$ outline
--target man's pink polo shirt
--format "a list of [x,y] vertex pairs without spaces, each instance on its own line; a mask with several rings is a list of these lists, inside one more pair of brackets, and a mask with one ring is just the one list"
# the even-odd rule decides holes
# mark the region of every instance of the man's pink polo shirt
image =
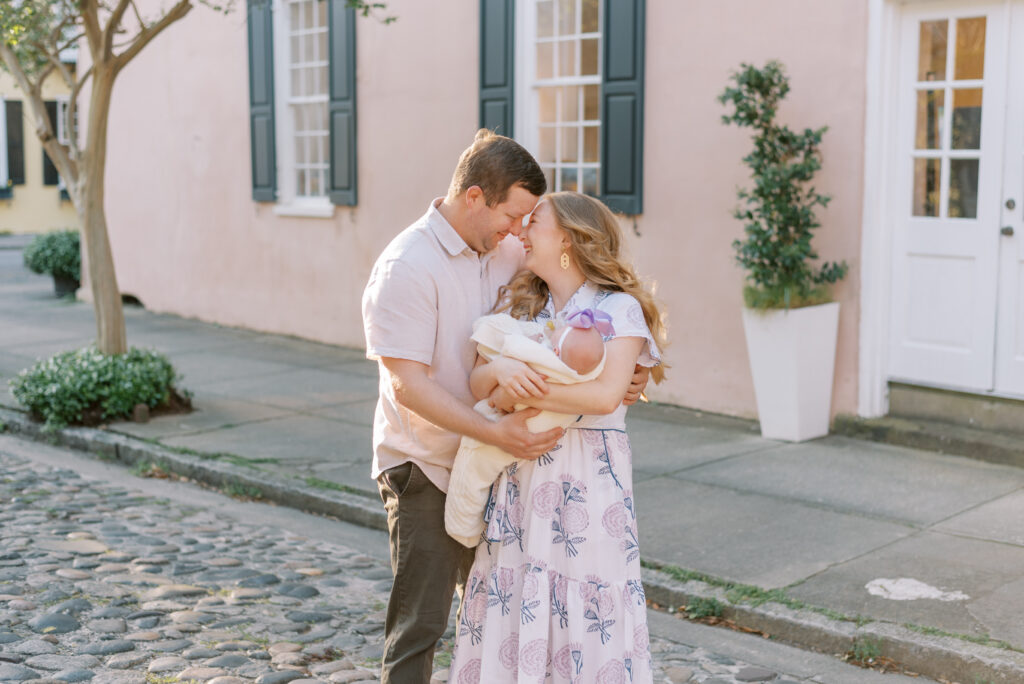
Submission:
[[[363,295],[362,308],[368,359],[387,357],[411,360],[429,365],[431,377],[468,407],[474,403],[468,378],[476,360],[475,344],[470,340],[474,320],[492,309],[499,289],[523,266],[524,254],[521,243],[511,234],[489,253],[480,255],[470,248],[438,210],[442,197],[432,202],[425,215],[394,238],[376,262]],[[372,475],[376,480],[383,471],[412,460],[441,491],[447,491],[450,472],[461,436],[436,426],[399,404],[394,396],[390,373],[379,363],[380,393],[374,418]]]

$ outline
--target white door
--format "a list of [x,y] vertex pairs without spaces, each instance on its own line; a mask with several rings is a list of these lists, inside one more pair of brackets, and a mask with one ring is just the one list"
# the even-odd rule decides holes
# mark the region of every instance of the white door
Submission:
[[1015,0],[1012,5],[1009,33],[1010,37],[1009,69],[1007,76],[1007,112],[1004,142],[1005,148],[1001,205],[1001,227],[999,278],[999,303],[997,322],[996,362],[994,388],[997,393],[1024,396],[1024,0]]
[[[1008,66],[1007,29],[1011,7],[1021,0],[1006,0],[996,3],[946,3],[922,6],[913,4],[903,16],[900,37],[896,144],[891,162],[896,180],[888,212],[893,219],[893,269],[889,369],[893,379],[979,391],[993,390],[1001,248],[1008,240],[1000,234]],[[1024,351],[1018,334],[1018,359]],[[1022,117],[1013,122],[1019,133]],[[1021,286],[1017,276],[1018,306]]]

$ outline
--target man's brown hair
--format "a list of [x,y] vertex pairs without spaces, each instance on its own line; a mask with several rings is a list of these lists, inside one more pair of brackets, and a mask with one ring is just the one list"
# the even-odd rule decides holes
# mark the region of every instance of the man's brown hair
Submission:
[[538,197],[546,192],[547,187],[545,175],[536,161],[528,151],[515,141],[507,137],[499,135],[488,129],[480,129],[476,134],[473,144],[462,153],[451,182],[448,194],[449,198],[453,198],[473,186],[479,186],[483,192],[487,206],[492,207],[505,201],[511,187],[518,185]]

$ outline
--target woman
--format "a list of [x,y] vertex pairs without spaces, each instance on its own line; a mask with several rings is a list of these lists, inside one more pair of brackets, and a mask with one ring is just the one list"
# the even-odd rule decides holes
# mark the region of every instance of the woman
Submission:
[[620,257],[621,234],[615,215],[597,200],[577,193],[554,193],[541,201],[520,237],[526,250],[526,269],[502,290],[497,309],[521,318],[549,321],[562,313],[588,308],[611,314],[614,332],[606,338],[606,367],[596,380],[582,384],[544,387],[526,365],[508,358],[478,364],[470,378],[474,394],[506,410],[516,403],[582,416],[553,450],[536,461],[521,461],[509,467],[493,485],[485,514],[486,529],[467,583],[449,682],[463,684],[517,681],[544,682],[651,682],[645,600],[641,580],[631,473],[631,454],[624,424],[626,407],[621,404],[637,363],[650,367],[656,383],[663,379],[659,348],[664,342],[664,329],[651,296]]

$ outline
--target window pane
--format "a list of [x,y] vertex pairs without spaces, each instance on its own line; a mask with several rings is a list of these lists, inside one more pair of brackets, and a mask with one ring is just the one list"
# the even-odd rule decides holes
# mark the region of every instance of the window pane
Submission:
[[295,163],[298,165],[302,165],[306,163],[305,145],[303,137],[295,137]]
[[538,161],[541,163],[552,163],[556,161],[556,130],[552,127],[542,127],[539,131],[539,140]]
[[598,75],[598,39],[586,39],[581,41],[581,75]]
[[948,26],[948,20],[920,22],[920,35],[918,81],[928,81],[945,80],[946,74],[946,65]]
[[327,66],[319,67],[319,73],[320,79],[318,94],[325,95],[329,93],[328,81],[329,75],[329,70]]
[[291,47],[290,52],[290,63],[294,64],[300,61],[301,47],[301,40],[299,36],[292,35],[290,39],[290,43]]
[[944,98],[945,92],[941,90],[917,91],[917,117],[915,143],[915,149],[940,149],[942,145],[942,127],[944,108]]
[[301,69],[293,68],[290,70],[291,76],[291,96],[302,96]]
[[555,87],[538,88],[539,110],[540,122],[545,123],[552,123],[557,120],[556,97],[561,88]]
[[584,128],[584,162],[600,162],[599,143],[599,127],[595,126],[589,126]]
[[937,217],[939,213],[939,193],[941,174],[941,159],[922,159],[914,159],[913,216]]
[[310,187],[309,195],[314,197],[322,195],[322,186],[320,182],[321,172],[317,171],[312,171],[309,173]]
[[290,6],[290,20],[289,24],[292,30],[296,30],[300,28],[300,18],[301,6],[297,3],[293,2]]
[[537,3],[537,37],[549,37],[553,35],[553,3],[549,0],[543,0]]
[[560,172],[561,185],[559,189],[562,191],[578,191],[577,178],[577,168],[563,168]]
[[582,4],[581,29],[583,33],[597,32],[599,28],[598,18],[599,14],[599,0],[583,0]]
[[575,12],[576,0],[558,0],[558,29],[559,35],[571,35],[576,33],[576,16]]
[[955,63],[955,79],[982,79],[984,75],[984,58],[986,31],[986,18],[982,17],[958,19],[957,24],[957,33]]
[[598,195],[597,172],[597,168],[585,168],[583,171],[583,187],[582,191],[586,194],[594,196]]
[[599,117],[599,85],[588,85],[583,87],[584,95],[584,119],[588,121],[596,121]]
[[326,0],[318,0],[317,4],[318,6],[317,10],[318,18],[318,26],[327,26],[327,4]]
[[580,90],[579,86],[566,86],[562,88],[562,105],[560,121],[564,123],[575,122],[579,120],[579,106]]
[[553,43],[537,43],[537,79],[547,79],[553,77],[554,73],[553,68]]
[[327,45],[327,41],[328,35],[326,31],[323,31],[317,34],[318,58],[317,56],[318,61],[324,62],[329,60]]
[[982,89],[955,89],[953,93],[952,136],[952,149],[980,149],[981,124],[982,112]]
[[306,171],[302,169],[297,170],[296,191],[296,195],[305,196],[307,195],[306,177]]
[[548,167],[543,169],[547,184],[547,192],[555,192],[559,190],[556,185],[556,180],[555,169],[551,167]]
[[315,26],[313,0],[307,0],[303,3],[304,7],[304,28],[311,28]]
[[574,126],[561,128],[561,153],[559,161],[566,163],[575,163],[579,161],[579,128]]
[[950,178],[948,216],[952,218],[977,218],[977,200],[979,165],[979,159],[950,159]]
[[306,129],[303,108],[297,105],[293,106],[294,118],[294,128],[296,132],[301,132]]
[[558,73],[561,76],[572,76],[577,75],[576,60],[576,41],[570,40],[558,42],[559,50],[558,58],[559,62]]

